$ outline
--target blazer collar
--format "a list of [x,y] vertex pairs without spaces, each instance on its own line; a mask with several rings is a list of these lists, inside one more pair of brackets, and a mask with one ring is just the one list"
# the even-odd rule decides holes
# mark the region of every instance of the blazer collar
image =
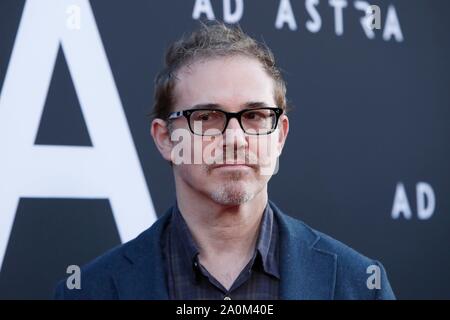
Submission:
[[[278,222],[280,235],[279,239],[280,251],[280,299],[289,300],[318,299],[333,299],[336,278],[337,254],[320,249],[317,245],[321,238],[319,234],[301,222],[284,214],[273,202],[269,200],[270,205]],[[148,229],[135,239],[125,245],[124,250],[124,256],[130,263],[128,271],[115,275],[113,280],[118,290],[120,299],[141,299],[164,300],[169,298],[161,244],[162,235],[172,213],[172,207]]]
[[292,218],[284,214],[273,202],[269,201],[274,212],[274,216],[278,219],[280,232],[280,271],[281,275],[280,284],[280,299],[287,300],[308,300],[312,299],[316,300],[333,299],[336,278],[337,260],[336,254],[317,248],[321,238],[319,234],[298,220]]

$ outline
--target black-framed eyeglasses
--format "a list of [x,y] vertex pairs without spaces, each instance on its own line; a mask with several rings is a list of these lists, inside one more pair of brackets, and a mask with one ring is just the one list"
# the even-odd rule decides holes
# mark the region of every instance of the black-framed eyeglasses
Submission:
[[240,126],[245,133],[249,135],[266,135],[275,131],[277,127],[278,121],[284,110],[277,107],[264,107],[262,108],[257,108],[245,109],[238,112],[228,112],[218,109],[189,109],[170,113],[167,120],[173,120],[183,116],[187,119],[189,128],[192,133],[196,135],[207,136],[211,136],[222,135],[225,131],[231,118],[236,118]]

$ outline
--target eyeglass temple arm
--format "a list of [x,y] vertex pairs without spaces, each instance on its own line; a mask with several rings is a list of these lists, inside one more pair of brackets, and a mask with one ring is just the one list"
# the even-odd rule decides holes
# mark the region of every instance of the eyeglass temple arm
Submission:
[[180,117],[183,116],[183,111],[179,111],[177,112],[173,112],[170,114],[169,115],[168,119],[175,119]]

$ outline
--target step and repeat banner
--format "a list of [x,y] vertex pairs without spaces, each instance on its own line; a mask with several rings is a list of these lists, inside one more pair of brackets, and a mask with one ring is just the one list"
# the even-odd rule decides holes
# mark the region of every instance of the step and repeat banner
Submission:
[[[0,299],[51,299],[56,282],[71,273],[69,265],[82,265],[110,248],[129,240],[151,225],[175,200],[171,169],[158,153],[150,136],[150,117],[153,95],[153,79],[162,66],[164,51],[170,43],[197,26],[202,21],[215,19],[240,26],[249,34],[271,47],[287,81],[289,101],[293,107],[289,113],[291,129],[278,172],[269,183],[269,195],[285,212],[338,239],[366,255],[384,263],[397,298],[450,299],[450,22],[450,2],[446,0],[170,0],[0,0]],[[370,10],[374,24],[367,24]]]

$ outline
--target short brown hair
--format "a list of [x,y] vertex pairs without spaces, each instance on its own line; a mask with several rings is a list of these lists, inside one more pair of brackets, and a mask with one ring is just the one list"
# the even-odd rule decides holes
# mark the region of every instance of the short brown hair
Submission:
[[274,56],[270,49],[264,44],[257,41],[246,34],[242,30],[239,26],[228,26],[221,22],[213,21],[208,23],[201,22],[200,28],[192,32],[189,36],[185,36],[170,45],[165,54],[165,65],[163,70],[156,76],[154,92],[153,118],[160,118],[166,120],[173,107],[174,99],[174,91],[176,78],[176,74],[182,67],[199,59],[210,58],[220,56],[224,56],[243,55],[257,59],[262,65],[268,74],[274,81],[274,98],[277,106],[285,110],[287,109],[286,94],[286,85],[280,71],[276,65]]

